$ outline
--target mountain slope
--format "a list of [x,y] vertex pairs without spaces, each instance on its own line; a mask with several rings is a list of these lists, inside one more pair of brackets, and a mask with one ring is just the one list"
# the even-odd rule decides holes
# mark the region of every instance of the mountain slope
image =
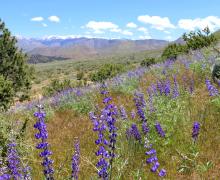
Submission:
[[47,39],[18,39],[18,46],[24,50],[31,55],[36,55],[60,57],[66,58],[77,59],[95,57],[116,54],[121,54],[129,52],[137,52],[147,50],[154,50],[164,48],[168,43],[168,41],[151,39],[147,40],[130,40],[114,39],[108,40],[110,39],[87,38],[70,38],[66,39],[52,38]]

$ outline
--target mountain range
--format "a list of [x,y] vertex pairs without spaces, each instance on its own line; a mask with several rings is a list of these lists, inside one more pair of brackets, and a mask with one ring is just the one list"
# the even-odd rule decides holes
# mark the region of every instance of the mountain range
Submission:
[[65,39],[57,37],[50,37],[52,38],[39,39],[29,38],[31,39],[23,38],[18,38],[18,46],[24,50],[29,56],[35,57],[39,56],[42,58],[43,56],[47,57],[52,57],[68,59],[76,59],[100,57],[105,56],[119,54],[132,53],[149,50],[156,50],[164,48],[169,42],[164,40],[157,40],[153,39],[139,40],[115,39],[111,39],[89,38],[67,38]]

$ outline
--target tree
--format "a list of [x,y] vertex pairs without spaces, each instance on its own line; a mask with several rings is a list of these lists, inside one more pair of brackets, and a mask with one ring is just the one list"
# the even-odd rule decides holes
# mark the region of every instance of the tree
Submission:
[[176,60],[177,56],[188,52],[188,51],[185,45],[184,45],[173,43],[174,44],[169,44],[164,50],[162,56],[162,58],[167,59],[169,59]]
[[141,61],[140,65],[143,66],[147,66],[147,67],[156,63],[156,62],[155,58],[150,58],[149,57],[145,58],[145,59]]
[[[6,86],[9,88],[11,93],[7,94],[11,97],[5,97],[4,94],[0,94],[0,100],[2,101],[0,105],[0,109],[4,107],[5,111],[17,96],[20,100],[27,96],[27,95],[31,87],[31,80],[33,77],[33,68],[29,67],[26,61],[27,56],[21,50],[20,51],[16,45],[17,41],[15,37],[11,35],[10,31],[6,28],[4,22],[3,23],[0,18],[0,72],[1,80],[3,79],[8,83],[4,84],[2,83],[0,84],[1,88],[0,89]],[[2,103],[4,104],[6,105],[2,105]],[[0,93],[2,93],[1,90]]]
[[215,35],[211,33],[208,27],[207,27],[202,30],[192,31],[189,33],[184,33],[182,37],[186,44],[188,50],[195,50],[200,49],[206,47],[208,47],[215,43],[217,39],[216,39]]

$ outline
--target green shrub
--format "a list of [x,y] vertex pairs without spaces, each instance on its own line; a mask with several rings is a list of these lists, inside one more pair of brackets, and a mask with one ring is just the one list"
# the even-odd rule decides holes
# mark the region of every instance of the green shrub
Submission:
[[[3,23],[0,18],[0,67],[1,83],[2,83],[0,87],[1,89],[1,94],[2,92],[0,99],[1,103],[0,105],[0,109],[7,109],[11,103],[13,99],[12,98],[16,96],[20,98],[24,98],[27,94],[27,93],[31,88],[31,81],[33,77],[33,69],[29,67],[26,61],[26,55],[22,52],[23,51],[18,49],[16,44],[17,42],[16,38],[12,36],[11,35],[10,31],[6,28],[4,22]],[[7,82],[1,82],[5,80]],[[8,88],[9,92],[5,92],[7,91]]]
[[106,64],[104,65],[96,72],[90,75],[90,79],[93,81],[97,82],[101,82],[109,78],[111,78],[115,76],[120,73],[124,72],[125,70],[124,66],[120,64]]
[[145,59],[141,61],[140,65],[143,66],[147,66],[147,67],[151,65],[156,63],[156,62],[155,58],[145,58]]
[[76,76],[77,80],[82,80],[84,76],[84,75],[83,71],[78,71],[80,72],[77,72]]
[[60,92],[66,89],[71,88],[74,86],[72,85],[70,80],[67,80],[61,81],[57,79],[55,79],[51,81],[50,85],[48,85],[48,86],[44,88],[44,95],[49,96],[50,96],[58,92]]
[[200,49],[204,47],[208,47],[215,43],[216,42],[216,38],[214,34],[211,34],[209,29],[207,26],[205,29],[201,31],[199,30],[193,32],[193,31],[187,34],[188,33],[183,34],[183,39],[186,43],[187,49],[190,50],[195,50]]
[[5,79],[1,74],[0,76],[0,110],[7,110],[10,106],[12,104],[14,95],[15,95],[14,91],[12,87],[12,82],[7,80],[8,79]]
[[165,59],[169,59],[176,60],[177,56],[188,52],[187,47],[184,45],[173,43],[175,44],[169,44],[164,50],[162,54],[162,58]]

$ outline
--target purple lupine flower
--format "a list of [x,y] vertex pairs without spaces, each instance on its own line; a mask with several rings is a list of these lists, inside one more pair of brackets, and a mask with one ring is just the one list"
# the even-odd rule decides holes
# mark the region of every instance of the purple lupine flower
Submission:
[[170,93],[170,88],[171,90],[170,85],[170,81],[171,80],[167,79],[164,84],[164,93],[167,97]]
[[133,136],[135,139],[135,140],[140,141],[141,141],[141,135],[136,125],[137,124],[132,124],[131,127],[131,132]]
[[152,172],[156,172],[160,165],[159,162],[155,161],[157,162],[154,162],[154,164],[151,169]]
[[157,131],[157,132],[161,137],[165,137],[165,133],[162,128],[159,122],[158,121],[155,125],[155,127]]
[[200,123],[198,122],[194,122],[192,132],[192,137],[195,143],[198,138],[199,133],[200,129]]
[[137,113],[143,122],[147,121],[146,120],[146,119],[145,115],[144,110],[146,107],[146,103],[144,98],[144,94],[137,92],[135,92],[134,97],[134,101],[137,109]]
[[120,114],[122,119],[125,120],[128,118],[126,111],[123,105],[121,105],[120,108]]
[[24,167],[22,171],[23,171],[23,179],[26,180],[30,180],[31,178],[30,170],[31,170],[30,166],[25,166],[27,167]]
[[194,90],[194,79],[191,79],[190,84],[189,90],[190,94],[192,94]]
[[161,81],[157,81],[157,89],[159,90],[160,94],[161,95],[162,95],[164,91],[163,87],[163,83],[162,85]]
[[[99,169],[98,172],[99,177],[104,179],[108,179],[109,176],[111,176],[111,172],[113,164],[113,158],[115,158],[115,148],[117,133],[116,134],[117,128],[115,127],[116,119],[116,115],[118,115],[118,111],[116,106],[112,104],[109,102],[113,99],[110,97],[108,97],[108,93],[109,92],[104,89],[100,91],[105,97],[104,96],[103,102],[105,105],[104,109],[101,110],[101,113],[99,117],[98,117],[94,115],[96,114],[92,113],[89,114],[94,126],[93,130],[98,132],[98,138],[95,142],[99,147],[98,151],[96,152],[96,156],[101,156],[96,166]],[[106,133],[108,133],[108,138],[106,138]],[[103,89],[106,86],[102,86]]]
[[[8,168],[11,175],[10,176],[10,180],[11,178],[17,180],[22,179],[22,177],[20,165],[20,159],[17,152],[16,148],[16,144],[13,142],[9,143],[8,146],[7,156]],[[6,177],[8,177],[7,174]]]
[[149,132],[149,128],[146,122],[143,122],[142,125],[142,131],[145,135]]
[[157,156],[153,156],[151,157],[146,160],[146,163],[151,164],[149,163],[157,162],[158,161]]
[[[148,164],[152,164],[153,162],[153,166],[151,167],[151,171],[154,172],[156,172],[158,169],[160,165],[158,161],[158,159],[156,155],[156,150],[152,148],[152,144],[149,144],[149,139],[148,141],[147,137],[145,137],[144,147],[149,151],[147,151],[144,153],[148,156],[150,156],[150,157],[146,159],[146,163]],[[162,170],[157,174],[161,177],[165,176],[166,175],[166,171],[164,169],[160,169]]]
[[36,145],[37,150],[38,149],[42,149],[42,152],[40,152],[39,156],[43,158],[42,166],[44,167],[44,173],[45,177],[49,180],[53,180],[54,179],[53,176],[54,171],[52,165],[53,161],[48,157],[53,153],[49,150],[49,145],[47,142],[48,135],[47,128],[45,122],[46,113],[43,110],[43,108],[40,104],[38,107],[38,112],[35,112],[34,115],[37,119],[37,121],[33,127],[39,130],[39,133],[36,133],[35,136],[36,139],[41,139],[41,142]]
[[179,96],[178,83],[176,77],[175,75],[173,79],[174,79],[173,95],[173,98],[177,98]]
[[164,177],[166,174],[166,170],[165,169],[161,169],[158,175],[161,177]]
[[80,157],[80,147],[79,140],[77,139],[74,145],[75,149],[74,155],[72,157],[72,173],[71,178],[75,180],[78,180],[79,169]]
[[158,94],[157,90],[157,86],[155,84],[151,84],[151,88],[153,92],[153,94],[157,96]]
[[209,92],[210,97],[211,96],[215,96],[219,95],[218,89],[216,88],[214,88],[216,87],[212,85],[210,80],[208,79],[206,79],[206,86]]
[[134,110],[132,110],[131,113],[131,118],[134,119],[135,119],[136,114]]
[[147,155],[151,155],[156,154],[156,150],[155,149],[151,149],[145,153]]
[[147,90],[147,92],[149,96],[148,103],[149,101],[149,107],[150,113],[156,112],[155,111],[155,109],[153,103],[153,95],[149,87]]

